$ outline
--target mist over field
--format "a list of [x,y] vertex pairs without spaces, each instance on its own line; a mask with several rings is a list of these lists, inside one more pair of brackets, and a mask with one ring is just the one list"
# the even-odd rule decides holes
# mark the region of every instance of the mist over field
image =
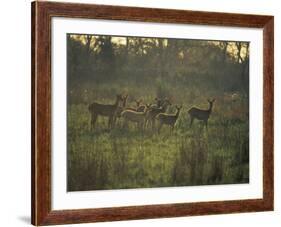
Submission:
[[[124,37],[93,35],[67,34],[67,179],[68,191],[163,187],[180,186],[249,183],[249,58],[250,44],[246,42],[232,41],[187,40],[181,39]],[[173,116],[180,110],[173,127],[165,123],[159,131],[160,118],[155,118],[155,126],[148,124],[138,124],[127,119],[121,112],[129,108],[134,109],[138,107],[136,101],[141,101],[141,105],[157,105],[157,100],[168,100],[169,104],[163,113],[166,118]],[[116,95],[127,98],[127,102],[113,124],[109,127],[109,117],[94,115],[97,106],[112,105],[116,102]],[[204,120],[198,120],[200,115],[203,119],[210,107],[209,101],[215,100],[208,116],[206,128]],[[93,116],[98,116],[92,128]],[[195,119],[190,127],[190,122],[193,115]],[[189,111],[192,107],[196,107],[196,111]],[[98,103],[91,108],[92,103]],[[199,114],[202,109],[204,114]]]

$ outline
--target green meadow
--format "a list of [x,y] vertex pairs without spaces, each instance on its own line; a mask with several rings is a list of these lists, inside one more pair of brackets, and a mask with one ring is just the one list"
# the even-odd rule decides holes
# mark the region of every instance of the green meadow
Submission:
[[[241,43],[240,52],[238,57],[239,44],[235,48],[235,42],[224,45],[212,42],[180,40],[160,45],[156,42],[143,39],[140,45],[137,38],[131,40],[129,48],[123,43],[112,40],[108,41],[107,37],[93,36],[88,47],[86,36],[68,36],[68,102],[67,111],[67,179],[68,191],[163,187],[245,183],[249,183],[249,105],[248,88],[247,55],[241,54],[247,50],[247,44]],[[124,127],[124,119],[118,118],[114,129],[108,129],[108,118],[99,116],[94,129],[90,128],[91,115],[88,109],[89,104],[93,102],[108,104],[114,104],[116,94],[128,94],[127,107],[135,107],[134,99],[142,99],[144,104],[154,103],[155,97],[169,99],[172,105],[167,109],[167,113],[176,113],[175,105],[183,105],[182,109],[173,131],[167,126],[163,126],[159,134],[155,129],[147,127],[143,130],[137,127],[135,123],[129,122],[127,127]],[[188,111],[191,107],[195,106],[201,109],[208,109],[209,105],[207,99],[216,98],[206,129],[201,121],[195,120],[191,128]],[[170,65],[159,71],[160,64],[167,61]],[[179,57],[176,60],[172,58],[172,54]],[[138,53],[139,48],[143,48],[142,53]],[[170,59],[176,63],[171,64]]]

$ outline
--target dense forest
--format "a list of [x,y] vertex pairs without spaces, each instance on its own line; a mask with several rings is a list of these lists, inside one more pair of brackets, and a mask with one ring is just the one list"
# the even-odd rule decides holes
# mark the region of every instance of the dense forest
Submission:
[[[179,186],[236,183],[247,183],[249,179],[249,118],[249,56],[250,46],[249,42],[231,41],[197,40],[141,37],[124,37],[97,35],[75,34],[67,34],[67,97],[68,105],[67,110],[68,160],[68,191],[107,189],[150,187]],[[170,132],[165,126],[161,135],[150,129],[139,130],[132,124],[127,128],[116,127],[111,130],[107,130],[107,118],[99,117],[95,130],[91,130],[90,125],[91,116],[87,107],[94,102],[113,104],[117,94],[128,95],[128,101],[127,106],[132,107],[136,105],[135,100],[141,100],[145,104],[153,104],[156,98],[161,99],[168,98],[172,105],[167,109],[167,113],[176,113],[176,105],[183,106],[174,131]],[[188,111],[193,105],[202,109],[208,109],[208,99],[215,99],[214,109],[210,117],[208,131],[203,127],[200,121],[196,122],[190,128]],[[122,118],[117,121],[117,126],[122,124]]]

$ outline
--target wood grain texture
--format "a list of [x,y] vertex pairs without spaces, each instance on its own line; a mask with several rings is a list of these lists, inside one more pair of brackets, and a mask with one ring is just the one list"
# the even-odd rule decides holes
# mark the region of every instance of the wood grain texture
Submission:
[[44,220],[50,212],[51,208],[51,131],[51,74],[50,67],[51,69],[50,60],[51,56],[50,47],[50,19],[47,12],[44,7],[41,7],[39,2],[32,3],[33,27],[35,29],[33,32],[33,48],[34,50],[32,54],[33,69],[32,78],[32,88],[33,92],[32,97],[32,113],[33,117],[32,122],[32,146],[33,150],[32,155],[32,172],[33,180],[32,213],[32,218],[33,224],[39,225],[44,223]]
[[[129,7],[66,3],[44,2],[32,2],[32,9],[32,132],[32,224],[37,225],[66,224],[75,223],[139,219],[183,216],[262,211],[268,211],[273,210],[274,187],[273,176],[273,100],[273,90],[274,22],[273,16],[248,15],[221,13],[141,8]],[[263,199],[208,202],[137,206],[108,208],[51,211],[51,21],[51,17],[87,18],[151,22],[225,26],[233,26],[255,28],[263,28],[263,42],[264,54],[263,58],[264,70],[264,83],[263,154]]]
[[263,186],[264,184],[263,193],[263,198],[265,201],[265,205],[273,210],[274,204],[274,18],[271,18],[264,27],[263,32],[263,71],[264,80],[263,91]]

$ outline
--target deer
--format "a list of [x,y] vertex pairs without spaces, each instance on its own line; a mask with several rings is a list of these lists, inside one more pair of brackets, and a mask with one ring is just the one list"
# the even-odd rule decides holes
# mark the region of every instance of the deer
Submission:
[[130,110],[139,112],[143,112],[145,110],[146,106],[145,105],[141,105],[142,101],[142,99],[138,99],[140,100],[134,100],[135,104],[136,102],[136,107],[127,107],[126,110]]
[[156,103],[151,105],[151,108],[160,108],[163,103],[163,100],[159,99],[157,97],[154,99]]
[[117,118],[121,117],[121,114],[124,109],[128,109],[126,107],[127,103],[128,95],[123,95],[125,96],[122,96],[121,104],[120,102],[119,105],[117,107],[115,117],[119,117]]
[[196,119],[204,122],[204,124],[206,127],[207,129],[208,125],[208,120],[212,112],[213,104],[215,101],[215,99],[211,100],[208,99],[207,101],[209,102],[209,108],[205,110],[200,109],[195,107],[193,107],[188,110],[188,114],[190,115],[190,126],[191,128],[194,119]]
[[132,110],[125,110],[121,113],[121,117],[123,117],[126,123],[127,122],[129,121],[137,123],[140,128],[143,128],[144,126],[146,114],[147,112],[150,108],[150,104],[147,104],[144,111],[143,112],[139,112]]
[[144,112],[147,107],[148,106],[144,104],[140,104],[144,101],[141,99],[139,100],[135,100],[135,101],[137,105],[136,111],[139,112]]
[[156,117],[156,118],[159,122],[158,133],[160,133],[160,131],[163,125],[167,125],[170,126],[171,131],[173,130],[176,122],[177,122],[180,112],[182,108],[182,104],[181,106],[176,106],[177,111],[176,112],[175,114],[159,113]]
[[115,125],[118,117],[119,119],[121,116],[122,111],[128,108],[126,108],[127,103],[128,95],[129,94],[122,96],[122,105],[118,105],[118,107],[117,107],[113,121],[114,127]]
[[163,113],[165,113],[169,105],[171,105],[170,101],[166,98],[167,99],[161,100],[157,99],[157,105],[162,105],[159,107],[149,107],[151,108],[147,111],[146,118],[146,123],[147,125],[150,121],[152,129],[156,128],[155,127],[155,118],[158,114]]
[[[134,100],[135,104],[136,102],[136,107],[128,107],[124,109],[129,110],[140,112],[144,112],[146,108],[146,105],[141,103],[144,101],[141,99],[138,100]],[[156,104],[151,104],[151,106],[155,106],[156,108]]]
[[114,121],[119,104],[123,99],[122,95],[118,94],[116,96],[116,100],[114,104],[102,104],[95,102],[89,105],[88,109],[91,115],[91,128],[92,130],[95,126],[95,124],[99,115],[102,116],[108,117],[108,128],[110,129],[113,127]]

